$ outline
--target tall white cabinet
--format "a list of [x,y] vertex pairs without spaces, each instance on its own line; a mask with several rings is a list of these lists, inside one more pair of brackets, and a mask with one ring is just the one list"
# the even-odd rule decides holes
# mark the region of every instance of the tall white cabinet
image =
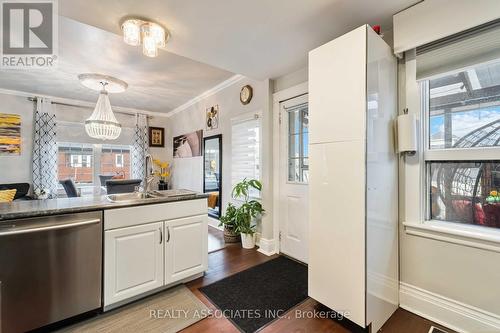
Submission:
[[393,123],[397,113],[396,61],[389,46],[369,27],[365,25],[330,42],[310,52],[309,57],[310,177],[309,194],[309,245],[309,295],[326,306],[338,312],[344,312],[347,318],[363,328],[371,325],[372,332],[376,332],[398,307],[398,233],[397,160],[394,147]]

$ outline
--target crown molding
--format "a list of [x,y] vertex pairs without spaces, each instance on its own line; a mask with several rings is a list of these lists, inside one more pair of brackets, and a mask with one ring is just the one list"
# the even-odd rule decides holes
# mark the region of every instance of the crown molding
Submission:
[[183,104],[177,107],[171,111],[166,114],[167,117],[170,117],[178,113],[187,109],[193,105],[208,97],[213,95],[222,90],[240,81],[245,78],[243,75],[237,74],[224,81],[210,89],[195,97]]
[[[117,106],[113,106],[114,111],[131,114],[143,114],[158,117],[170,117],[186,109],[204,99],[215,94],[220,91],[240,81],[245,78],[243,75],[237,74],[218,84],[212,88],[193,98],[185,103],[166,113],[157,112],[124,107]],[[5,94],[26,97],[38,97],[51,99],[53,101],[68,104],[72,104],[76,106],[91,107],[91,108],[95,107],[95,103],[74,99],[62,98],[54,96],[38,94],[31,92],[20,91],[4,89],[0,88],[0,94]]]
[[[52,100],[53,102],[57,102],[65,104],[73,105],[77,107],[86,107],[93,108],[95,107],[95,103],[80,100],[64,98],[28,92],[12,90],[4,89],[0,88],[0,94],[4,94],[17,96],[29,98],[29,97],[34,98],[38,97],[42,98],[46,98]],[[157,112],[125,107],[116,106],[112,106],[113,111],[124,113],[132,115],[138,114],[142,114],[155,117],[168,117],[168,114],[164,113]]]

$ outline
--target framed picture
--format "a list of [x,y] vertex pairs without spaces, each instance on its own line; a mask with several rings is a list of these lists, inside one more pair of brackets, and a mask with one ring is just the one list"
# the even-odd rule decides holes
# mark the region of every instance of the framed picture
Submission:
[[219,124],[219,108],[218,104],[213,106],[206,109],[206,129],[209,130],[213,130],[218,128]]
[[165,135],[164,128],[156,127],[149,127],[149,146],[152,147],[164,147],[165,145]]
[[203,130],[199,130],[197,131],[175,137],[173,139],[173,152],[174,158],[186,158],[193,157],[202,156],[202,148]]
[[21,119],[20,115],[14,114],[6,114],[0,113],[0,156],[9,156],[20,155],[21,151]]

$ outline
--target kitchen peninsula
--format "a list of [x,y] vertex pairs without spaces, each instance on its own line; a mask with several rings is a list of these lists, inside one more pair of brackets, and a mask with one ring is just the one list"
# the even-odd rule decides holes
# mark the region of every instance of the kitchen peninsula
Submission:
[[[207,195],[188,191],[177,190],[154,192],[150,194],[134,193],[112,196],[86,197],[23,201],[0,204],[0,266],[16,268],[12,270],[1,270],[0,277],[3,286],[10,286],[2,296],[2,302],[12,321],[12,330],[23,331],[92,311],[106,311],[158,291],[202,276],[207,267]],[[46,318],[33,318],[29,321],[18,321],[16,313],[22,313],[21,305],[26,301],[46,304],[51,315],[49,323]],[[52,286],[41,293],[35,293],[36,285]],[[52,311],[50,304],[57,304],[57,311]]]

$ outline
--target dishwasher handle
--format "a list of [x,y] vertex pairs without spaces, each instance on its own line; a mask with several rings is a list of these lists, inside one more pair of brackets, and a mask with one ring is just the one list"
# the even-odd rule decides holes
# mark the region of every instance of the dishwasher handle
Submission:
[[87,225],[99,223],[102,221],[99,219],[91,219],[89,220],[81,221],[69,223],[52,225],[35,228],[25,228],[27,229],[18,228],[20,229],[12,228],[10,230],[2,231],[0,228],[0,236],[16,235],[21,234],[40,232],[56,230],[69,228]]

